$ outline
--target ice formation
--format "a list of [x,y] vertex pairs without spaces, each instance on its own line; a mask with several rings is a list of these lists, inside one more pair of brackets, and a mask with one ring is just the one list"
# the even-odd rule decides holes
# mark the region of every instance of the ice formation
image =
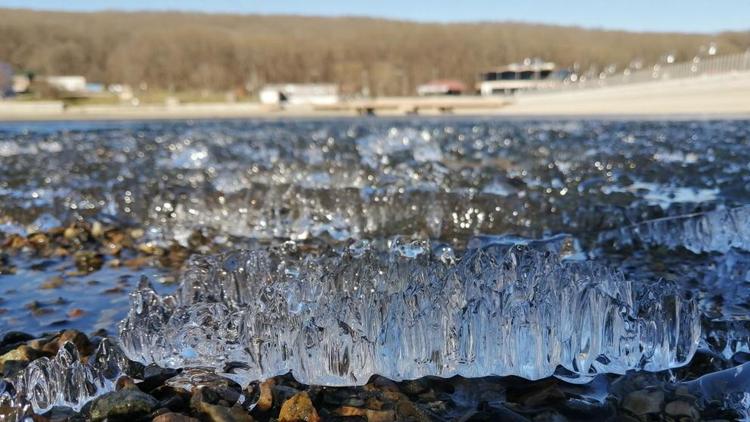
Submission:
[[116,345],[105,339],[86,363],[81,362],[78,351],[72,343],[65,343],[58,351],[57,355],[51,359],[44,357],[34,361],[11,381],[12,389],[6,386],[7,392],[0,391],[0,407],[6,405],[16,409],[16,419],[20,419],[30,406],[36,414],[41,414],[57,406],[69,407],[78,411],[89,401],[98,396],[113,390],[116,382],[128,367],[129,362]]
[[599,240],[606,241],[614,241],[617,246],[625,246],[638,242],[649,245],[661,245],[671,248],[683,247],[695,253],[708,252],[727,252],[733,248],[750,251],[750,206],[746,205],[729,209],[719,209],[708,212],[651,220],[604,233]]
[[562,261],[556,253],[540,248],[483,242],[457,259],[450,247],[395,238],[385,248],[363,240],[343,250],[306,255],[292,243],[276,248],[237,251],[214,257],[194,257],[175,295],[160,297],[145,282],[132,294],[130,314],[119,326],[124,351],[132,360],[173,368],[210,367],[243,384],[291,371],[300,382],[322,385],[364,384],[373,373],[399,380],[428,376],[462,376],[515,375],[534,380],[562,372],[570,379],[584,379],[599,372],[622,373],[630,369],[661,370],[686,364],[695,352],[701,335],[697,303],[658,283],[637,286],[617,272],[586,261]]

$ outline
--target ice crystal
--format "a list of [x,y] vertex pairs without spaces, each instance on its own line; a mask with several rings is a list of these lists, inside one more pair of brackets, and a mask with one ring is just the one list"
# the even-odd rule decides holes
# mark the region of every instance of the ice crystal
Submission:
[[314,255],[302,253],[292,242],[278,249],[241,250],[214,257],[193,257],[176,295],[161,297],[144,282],[132,296],[129,316],[119,327],[125,353],[133,360],[172,368],[211,367],[243,384],[290,371],[301,382],[325,385],[364,384],[373,373],[399,380],[431,375],[445,377],[455,376],[518,375],[533,380],[560,373],[569,379],[583,379],[601,372],[622,373],[630,369],[661,370],[686,364],[695,352],[701,333],[696,302],[658,283],[635,285],[620,273],[591,262],[561,260],[558,254],[542,248],[480,241],[458,258],[443,246],[395,238],[385,250],[362,240],[343,250]]
[[7,386],[5,392],[0,391],[0,407],[4,400],[6,405],[14,409],[15,416],[20,417],[30,406],[36,414],[41,414],[57,406],[69,407],[78,411],[89,401],[98,396],[113,390],[116,382],[128,366],[128,362],[117,346],[104,339],[86,363],[82,362],[77,349],[72,343],[65,343],[58,351],[57,355],[51,359],[45,357],[35,360],[12,380],[13,395]]
[[630,245],[636,242],[648,245],[662,245],[672,249],[679,247],[683,247],[695,253],[708,252],[727,252],[734,248],[750,252],[750,206],[741,206],[736,208],[726,209],[719,209],[709,212],[657,219],[647,221],[605,233],[600,237],[602,241],[613,241],[615,245],[622,246]]

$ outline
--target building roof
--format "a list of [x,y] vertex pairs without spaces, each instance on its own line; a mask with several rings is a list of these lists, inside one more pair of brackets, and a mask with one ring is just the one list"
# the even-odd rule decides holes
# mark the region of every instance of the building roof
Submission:
[[528,60],[521,63],[513,63],[503,66],[489,69],[482,73],[498,72],[519,72],[530,71],[534,72],[545,71],[554,71],[557,65],[553,62],[546,62],[539,60]]

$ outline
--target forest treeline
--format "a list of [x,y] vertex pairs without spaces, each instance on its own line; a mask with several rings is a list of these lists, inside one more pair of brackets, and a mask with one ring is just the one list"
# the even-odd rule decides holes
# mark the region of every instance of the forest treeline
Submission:
[[119,83],[173,90],[201,89],[214,90],[250,89],[271,82],[336,82],[347,92],[356,92],[367,86],[374,95],[410,94],[416,85],[434,78],[456,78],[472,85],[480,70],[537,56],[565,67],[576,65],[583,70],[615,65],[621,69],[636,58],[647,64],[655,63],[666,53],[673,53],[678,61],[690,60],[702,47],[715,42],[721,55],[750,49],[750,31],[713,34],[639,33],[511,22],[436,24],[352,17],[334,18],[292,16],[233,15],[166,12],[121,12],[75,13],[0,9],[0,60],[11,64],[15,69],[43,74],[80,74],[95,82]]

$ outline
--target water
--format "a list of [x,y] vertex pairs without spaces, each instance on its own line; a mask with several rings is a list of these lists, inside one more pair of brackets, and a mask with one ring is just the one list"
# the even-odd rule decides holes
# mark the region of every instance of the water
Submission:
[[[110,265],[155,248],[210,254],[294,253],[287,268],[272,259],[273,289],[281,299],[268,300],[275,308],[256,310],[258,298],[238,300],[194,288],[195,300],[186,300],[186,286],[177,291],[176,314],[188,314],[197,306],[233,313],[254,302],[250,323],[285,328],[290,339],[313,318],[333,333],[337,319],[349,326],[349,334],[312,340],[313,363],[327,357],[328,365],[299,367],[301,361],[279,359],[263,368],[252,365],[232,376],[248,380],[291,370],[303,380],[315,383],[356,384],[373,372],[396,378],[460,374],[471,376],[513,374],[536,379],[554,374],[568,380],[634,368],[656,371],[687,364],[680,378],[663,382],[685,382],[735,367],[750,350],[750,252],[748,248],[750,192],[750,121],[502,120],[483,118],[395,119],[4,124],[0,129],[0,237],[6,243],[0,263],[16,273],[0,275],[0,333],[13,329],[38,333],[71,327],[87,331],[103,328],[112,332],[129,310],[127,294],[135,289],[140,275],[147,275],[161,302],[177,288],[174,278],[194,281],[195,265],[183,276],[157,258],[145,266]],[[465,267],[476,251],[506,248],[493,259],[502,263],[511,244],[533,249],[555,242],[538,285],[540,296],[521,294],[523,321],[534,328],[524,334],[508,312],[478,319],[480,328],[490,321],[508,329],[503,342],[517,346],[516,352],[492,353],[490,343],[478,345],[472,361],[452,347],[419,340],[426,330],[417,323],[430,315],[451,322],[436,332],[444,334],[469,322],[455,314],[472,295],[465,290],[488,288],[495,279],[467,277]],[[103,252],[103,270],[80,273],[70,255],[6,247],[13,234],[25,236],[74,223],[140,233],[119,255]],[[389,286],[413,295],[419,313],[411,315],[408,306],[387,313],[397,319],[361,319],[384,299],[375,295],[362,300],[343,297],[333,275],[379,268],[389,275],[395,266],[423,276],[425,284],[409,285],[410,278],[361,279],[358,285]],[[604,343],[582,360],[573,353],[588,334],[579,324],[531,347],[525,336],[543,327],[560,328],[567,317],[584,317],[622,290],[623,312],[601,329],[618,326],[628,346],[617,349]],[[253,357],[203,347],[206,333],[195,332],[190,347],[170,343],[149,349],[125,346],[128,356],[169,366],[213,365],[234,360],[252,362]],[[414,318],[413,341],[383,342],[384,349],[355,351],[403,358],[387,365],[377,359],[354,359],[354,345],[344,359],[340,339],[373,329],[371,322],[401,329],[406,314]],[[588,290],[610,292],[575,309],[554,301],[562,290],[573,297]],[[572,268],[598,268],[596,274],[617,274],[611,278],[596,277],[587,288],[570,282]],[[696,314],[696,322],[679,327],[665,313],[669,307]],[[721,361],[718,368],[706,369],[693,356],[696,349]],[[106,241],[62,244],[71,251],[109,247]],[[146,340],[185,329],[173,321],[171,328],[140,333]],[[629,346],[645,353],[639,344],[653,344],[646,360],[624,355]],[[430,253],[409,247],[395,252],[387,244],[422,244]],[[559,316],[560,326],[543,318],[538,304]],[[448,275],[459,281],[451,290],[434,284]],[[568,344],[550,358],[540,359],[557,341]],[[65,282],[52,288],[41,288],[51,277],[62,275]],[[234,278],[240,289],[254,289],[252,281]],[[649,332],[614,322],[618,319],[653,329]],[[308,280],[314,272],[321,281],[314,292]],[[391,254],[400,254],[405,263],[395,265]],[[330,300],[328,311],[320,309],[323,296]],[[332,318],[330,309],[351,311]],[[515,281],[531,288],[524,274]],[[363,255],[346,262],[343,253]],[[274,358],[277,349],[258,351]],[[654,347],[656,331],[665,339]]]

